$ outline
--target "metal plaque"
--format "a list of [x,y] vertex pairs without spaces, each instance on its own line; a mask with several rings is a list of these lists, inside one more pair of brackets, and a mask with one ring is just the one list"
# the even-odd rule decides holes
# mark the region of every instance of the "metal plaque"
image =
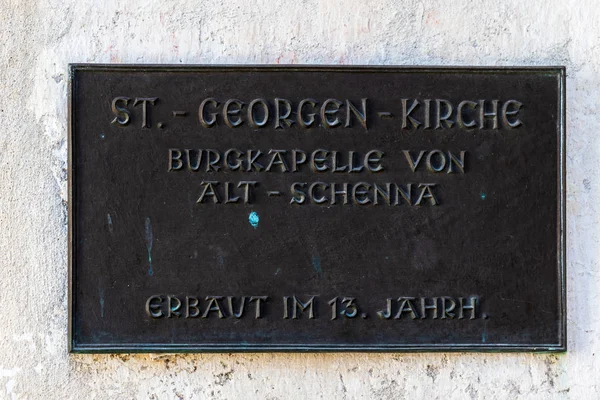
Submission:
[[565,265],[565,69],[560,67],[470,68],[327,66],[184,66],[72,65],[70,80],[70,349],[75,352],[317,351],[516,351],[562,351],[566,350]]

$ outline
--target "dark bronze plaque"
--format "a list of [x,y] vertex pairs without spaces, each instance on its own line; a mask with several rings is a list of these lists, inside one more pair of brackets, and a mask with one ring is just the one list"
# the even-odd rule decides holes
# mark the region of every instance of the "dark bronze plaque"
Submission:
[[544,350],[565,351],[565,231],[564,68],[457,68],[278,66],[145,66],[75,65],[71,67],[70,122],[70,346],[76,352],[297,351]]

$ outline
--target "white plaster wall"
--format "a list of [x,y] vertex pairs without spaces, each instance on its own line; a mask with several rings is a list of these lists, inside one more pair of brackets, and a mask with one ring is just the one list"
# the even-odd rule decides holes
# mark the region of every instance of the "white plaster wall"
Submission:
[[[0,398],[111,399],[194,399],[198,398],[317,399],[369,399],[598,398],[600,335],[600,205],[600,3],[596,0],[401,0],[296,0],[292,1],[258,0],[168,1],[0,0]],[[67,351],[67,66],[68,62],[141,63],[279,63],[463,65],[567,65],[568,301],[568,350],[567,354],[236,354],[198,355],[70,355]]]

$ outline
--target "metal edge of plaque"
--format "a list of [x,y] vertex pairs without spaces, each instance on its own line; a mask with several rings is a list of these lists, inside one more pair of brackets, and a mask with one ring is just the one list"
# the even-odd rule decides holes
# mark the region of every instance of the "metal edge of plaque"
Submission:
[[[254,65],[250,64],[232,65],[123,64],[69,63],[68,68],[69,81],[67,90],[68,116],[68,315],[68,353],[167,353],[288,352],[426,352],[567,352],[567,321],[566,254],[566,83],[566,66],[421,66],[319,65]],[[75,131],[73,109],[73,94],[76,72],[80,70],[95,71],[156,71],[167,72],[224,70],[229,71],[295,71],[398,72],[409,73],[413,72],[476,73],[552,73],[558,76],[558,108],[557,123],[558,145],[557,153],[558,173],[557,182],[558,186],[557,269],[559,293],[558,316],[558,343],[548,343],[531,345],[513,344],[443,344],[399,345],[395,344],[381,345],[334,345],[281,344],[275,345],[223,344],[179,344],[175,345],[153,344],[135,344],[77,345],[74,341],[74,306],[76,301],[73,285],[75,281],[74,258],[75,249],[74,240],[76,233],[74,227],[74,218],[76,214],[73,191],[73,184],[75,179],[73,137]]]

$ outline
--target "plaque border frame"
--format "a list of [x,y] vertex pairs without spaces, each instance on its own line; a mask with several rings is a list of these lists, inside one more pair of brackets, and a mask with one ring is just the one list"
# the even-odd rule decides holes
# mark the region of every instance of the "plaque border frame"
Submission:
[[[73,353],[185,353],[274,352],[427,352],[567,352],[567,307],[566,268],[566,97],[566,66],[451,66],[323,65],[259,65],[245,64],[237,65],[219,64],[189,65],[167,64],[119,64],[71,63],[67,66],[69,71],[68,92],[68,249],[68,352]],[[558,143],[557,160],[558,170],[557,183],[558,187],[557,274],[559,289],[558,320],[559,326],[557,343],[524,344],[480,344],[476,343],[426,344],[381,344],[377,345],[317,344],[225,344],[215,343],[193,344],[157,344],[149,343],[121,344],[113,343],[88,345],[75,342],[74,306],[76,301],[74,288],[76,273],[74,263],[76,249],[74,245],[76,234],[74,223],[77,213],[73,186],[77,175],[73,163],[75,156],[73,147],[75,128],[73,101],[74,85],[78,71],[129,72],[174,72],[221,71],[233,72],[297,71],[358,72],[444,73],[507,74],[513,73],[554,74],[558,77],[558,104],[557,125]]]

